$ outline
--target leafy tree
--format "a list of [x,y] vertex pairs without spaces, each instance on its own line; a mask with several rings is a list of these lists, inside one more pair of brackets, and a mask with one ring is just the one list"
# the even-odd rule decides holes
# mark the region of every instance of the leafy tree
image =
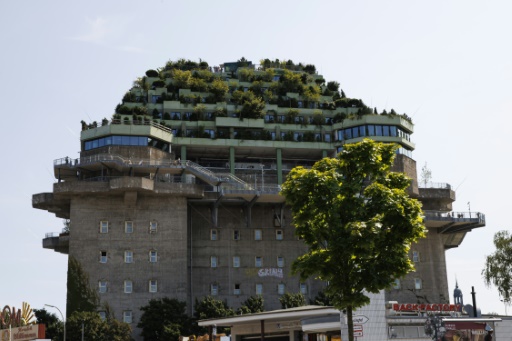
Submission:
[[306,305],[306,301],[304,295],[299,292],[294,294],[292,293],[286,293],[279,298],[279,300],[281,304],[282,309],[304,306]]
[[292,272],[299,273],[302,280],[312,277],[328,282],[326,294],[338,310],[346,309],[349,327],[349,339],[353,341],[353,330],[352,313],[354,309],[368,304],[369,300],[364,291],[374,293],[390,286],[395,278],[402,277],[415,268],[408,256],[410,245],[425,235],[420,202],[409,197],[406,191],[411,181],[403,174],[390,171],[395,155],[396,146],[366,139],[359,143],[345,145],[343,151],[334,158],[325,158],[319,161],[310,170],[299,167],[292,169],[283,186],[282,192],[291,208],[297,235],[309,246],[309,250],[292,263]]
[[312,304],[316,305],[327,306],[332,306],[332,303],[328,296],[326,295],[324,291],[320,291],[314,299],[312,303]]
[[187,89],[190,88],[191,71],[183,71],[178,69],[174,69],[173,72],[174,83],[176,87],[181,88]]
[[36,319],[36,324],[44,324],[46,327],[46,338],[55,341],[59,341],[63,340],[63,322],[53,313],[48,312],[45,308],[39,310],[34,308],[34,312]]
[[[210,296],[205,296],[200,302],[196,297],[194,307],[194,317],[198,320],[214,318],[226,317],[235,315],[233,309],[228,307],[227,303],[225,301],[217,300]],[[222,333],[225,329],[220,327],[217,332]],[[199,330],[200,333],[204,333],[207,330],[203,328]]]
[[265,311],[264,308],[264,302],[263,297],[262,295],[259,295],[255,296],[251,296],[246,300],[242,303],[241,307],[237,310],[237,314],[248,314],[257,313]]
[[124,341],[131,341],[131,329],[129,324],[110,318],[103,321],[97,312],[73,312],[66,322],[66,332],[68,340],[81,340],[82,330],[82,325],[83,327],[85,340]]
[[76,258],[69,256],[68,261],[67,295],[66,314],[67,316],[71,316],[75,312],[95,312],[99,302],[99,298],[97,292],[89,286],[89,276],[83,269],[80,263]]
[[213,80],[213,81],[209,87],[209,90],[213,95],[216,102],[221,102],[225,101],[225,97],[229,89],[228,85],[223,81],[217,78],[217,79]]
[[494,285],[505,302],[510,302],[512,297],[512,235],[507,231],[500,231],[495,233],[493,242],[497,250],[492,254],[486,257],[485,267],[482,271],[483,278],[486,285],[489,286]]
[[165,298],[159,299],[153,299],[145,306],[141,307],[142,315],[137,327],[142,329],[141,336],[147,341],[165,340],[178,341],[180,335],[189,335],[193,333],[192,326],[192,320],[186,313],[186,303],[173,298]]

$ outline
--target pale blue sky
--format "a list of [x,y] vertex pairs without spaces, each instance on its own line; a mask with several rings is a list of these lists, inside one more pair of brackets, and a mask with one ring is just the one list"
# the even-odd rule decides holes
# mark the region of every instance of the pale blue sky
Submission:
[[471,302],[471,286],[475,287],[478,306],[485,312],[505,313],[495,288],[486,288],[481,277],[485,256],[493,252],[492,238],[496,231],[510,228],[508,198],[512,185],[506,178],[511,173],[509,127],[512,110],[512,48],[510,43],[512,2],[459,0],[451,1],[370,1],[206,1],[136,1],[122,0],[58,1],[0,0],[0,96],[2,100],[0,133],[2,152],[0,206],[3,224],[0,242],[2,258],[0,305],[20,305],[25,300],[37,309],[48,303],[65,310],[66,257],[41,247],[45,233],[61,230],[62,222],[49,213],[31,208],[31,194],[51,191],[53,182],[53,160],[65,156],[78,157],[80,122],[109,118],[134,79],[149,69],[163,66],[168,60],[201,58],[214,65],[244,57],[255,62],[265,58],[291,59],[296,62],[315,64],[325,79],[338,81],[348,97],[362,98],[367,105],[408,114],[415,122],[415,132],[411,137],[417,148],[413,155],[419,170],[427,162],[435,182],[447,182],[457,188],[456,211],[467,211],[469,201],[472,210],[486,213],[487,226],[469,233],[461,246],[446,253],[451,294],[457,278],[467,304]]

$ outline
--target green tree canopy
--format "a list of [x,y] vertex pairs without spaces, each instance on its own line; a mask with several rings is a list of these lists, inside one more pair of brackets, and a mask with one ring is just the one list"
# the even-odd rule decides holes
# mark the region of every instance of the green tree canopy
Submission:
[[251,296],[246,300],[242,303],[241,307],[237,310],[237,314],[249,314],[263,312],[264,310],[264,303],[263,296],[261,295],[257,295],[255,296]]
[[35,309],[33,310],[35,315],[37,324],[44,324],[46,329],[45,334],[46,332],[46,338],[54,341],[58,341],[63,340],[63,322],[53,313],[48,312],[45,308],[39,310]]
[[[235,315],[233,309],[229,307],[225,301],[218,300],[210,296],[205,296],[200,302],[196,297],[194,307],[194,317],[199,320],[214,318],[226,317]],[[222,332],[226,329],[222,328],[218,328],[218,332]],[[200,332],[204,332],[207,330],[203,328],[198,331]]]
[[512,235],[507,231],[499,231],[494,236],[493,242],[497,250],[492,254],[486,257],[485,267],[482,271],[483,278],[487,286],[494,285],[505,302],[510,302],[512,295]]
[[84,312],[95,312],[99,302],[98,293],[90,287],[88,274],[84,271],[80,263],[76,258],[69,256],[68,263],[67,294],[66,316],[71,316],[75,311]]
[[300,274],[302,280],[312,277],[328,282],[326,292],[336,309],[347,309],[350,337],[353,341],[352,310],[370,303],[364,291],[374,293],[390,286],[394,279],[405,275],[415,268],[408,256],[410,245],[425,235],[420,202],[409,197],[406,191],[411,181],[403,174],[389,171],[394,159],[396,146],[366,139],[359,143],[346,145],[336,158],[325,158],[319,161],[310,170],[299,167],[292,170],[282,188],[282,192],[291,208],[297,235],[309,246],[309,250],[292,263],[292,272]]
[[97,312],[77,312],[72,313],[66,322],[66,332],[68,340],[81,340],[82,330],[82,325],[84,330],[84,340],[125,341],[132,341],[130,324],[118,321],[112,318],[107,320],[102,320]]
[[152,299],[146,306],[141,307],[142,315],[137,327],[142,329],[141,336],[147,341],[156,341],[161,340],[178,341],[180,335],[188,335],[193,334],[192,321],[186,313],[186,303],[173,298]]
[[286,293],[279,298],[279,300],[281,304],[282,309],[305,306],[306,304],[306,300],[303,294],[299,292],[297,293]]

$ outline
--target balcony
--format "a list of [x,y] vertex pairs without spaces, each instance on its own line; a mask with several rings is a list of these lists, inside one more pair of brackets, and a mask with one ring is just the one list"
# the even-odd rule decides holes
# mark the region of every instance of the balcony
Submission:
[[424,211],[424,219],[425,225],[429,230],[436,229],[437,233],[441,234],[445,249],[457,247],[461,244],[467,232],[470,232],[473,228],[485,227],[485,215],[479,212],[452,212],[430,211]]
[[51,249],[55,251],[55,252],[59,252],[65,254],[69,254],[69,232],[51,232],[46,234],[43,240],[43,248],[47,249]]

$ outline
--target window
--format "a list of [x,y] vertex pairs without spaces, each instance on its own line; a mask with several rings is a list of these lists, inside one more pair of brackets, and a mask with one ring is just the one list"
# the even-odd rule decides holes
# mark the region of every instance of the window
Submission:
[[210,232],[210,240],[214,241],[217,240],[218,240],[218,230],[214,229],[211,229]]
[[304,295],[307,295],[308,291],[307,284],[303,283],[300,283],[300,293]]
[[281,283],[279,284],[278,285],[278,293],[279,295],[283,295],[285,292],[285,284]]
[[422,280],[420,278],[416,278],[414,279],[415,283],[415,289],[418,289],[416,290],[422,289]]
[[157,224],[158,226],[157,222],[150,222],[149,233],[156,233],[157,231]]
[[241,291],[240,288],[240,284],[236,284],[235,283],[234,288],[233,294],[236,295],[240,295]]
[[256,256],[255,259],[255,267],[262,267],[262,257],[258,256]]
[[218,295],[218,284],[214,283],[216,284],[211,284],[210,292],[212,296],[214,296]]
[[240,257],[238,256],[234,256],[233,259],[233,267],[237,268],[240,267]]
[[393,289],[400,289],[401,287],[400,279],[395,279],[392,285]]
[[133,252],[131,251],[125,251],[124,256],[125,263],[133,263]]
[[254,232],[254,239],[257,240],[262,240],[262,230],[260,229],[255,229]]
[[238,230],[234,230],[233,233],[233,239],[236,240],[240,240],[240,231]]
[[210,259],[210,265],[212,268],[216,268],[218,263],[217,262],[217,256],[211,256]]
[[417,251],[413,251],[413,255],[412,258],[413,262],[419,262],[420,260],[419,252]]
[[157,280],[150,280],[149,283],[149,292],[152,293],[156,293],[158,291],[157,288]]
[[124,293],[132,293],[133,285],[131,280],[125,280],[124,283]]
[[276,232],[276,240],[283,240],[283,230],[277,229],[279,230],[274,231]]
[[99,281],[99,292],[102,293],[106,293],[107,291],[107,282],[105,281]]
[[133,231],[133,222],[131,221],[125,221],[125,233],[132,233]]
[[277,259],[277,266],[281,268],[284,267],[284,257],[280,256],[278,256]]
[[100,251],[100,263],[107,263],[107,251]]
[[132,323],[132,311],[123,311],[123,322],[126,323]]
[[105,321],[107,316],[106,313],[106,311],[98,311],[98,313],[100,317],[101,320]]
[[149,262],[154,263],[156,263],[158,258],[157,255],[157,251],[153,250],[152,249],[149,253]]
[[256,294],[257,295],[262,295],[263,293],[263,285],[261,284],[256,284],[255,288]]
[[108,233],[108,221],[100,221],[100,233]]

